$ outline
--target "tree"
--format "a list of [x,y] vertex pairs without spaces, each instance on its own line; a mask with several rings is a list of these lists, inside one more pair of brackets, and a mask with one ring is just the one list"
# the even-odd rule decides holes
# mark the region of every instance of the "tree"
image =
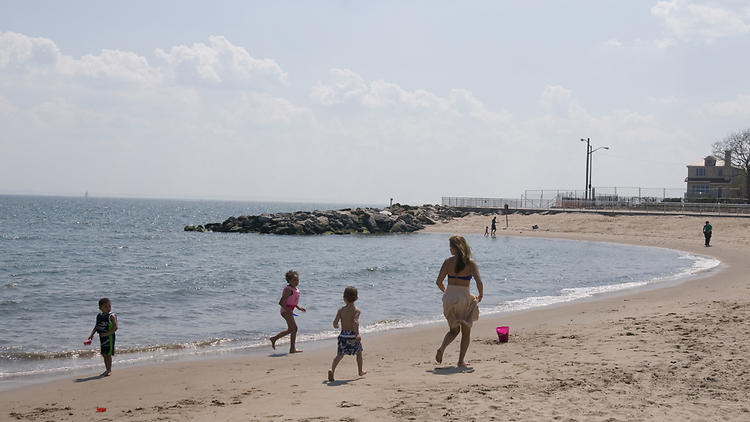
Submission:
[[733,133],[725,137],[722,141],[718,141],[713,144],[714,155],[723,156],[727,151],[731,154],[730,165],[738,169],[740,175],[744,176],[745,199],[746,203],[750,203],[750,180],[748,177],[750,174],[750,129],[744,129],[746,130]]

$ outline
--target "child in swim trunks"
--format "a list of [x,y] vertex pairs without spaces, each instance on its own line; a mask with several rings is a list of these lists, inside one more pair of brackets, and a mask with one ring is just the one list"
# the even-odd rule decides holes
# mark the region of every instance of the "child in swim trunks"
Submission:
[[112,357],[115,353],[115,333],[118,328],[116,315],[111,312],[111,301],[107,298],[101,298],[98,303],[100,311],[96,318],[96,323],[88,339],[89,344],[95,333],[99,334],[101,348],[100,349],[105,365],[105,371],[99,376],[110,376],[112,368]]
[[299,281],[299,275],[295,270],[290,270],[284,275],[288,284],[283,290],[279,304],[281,308],[279,312],[286,322],[288,327],[287,329],[270,338],[272,347],[275,351],[275,344],[277,340],[289,334],[290,336],[290,349],[289,353],[297,353],[303,351],[296,349],[296,335],[298,328],[294,319],[294,315],[293,311],[297,309],[303,312],[306,312],[305,308],[298,306],[300,292],[297,288]]
[[356,355],[359,376],[363,376],[368,372],[363,370],[363,366],[361,338],[359,334],[359,324],[360,310],[354,306],[354,302],[358,299],[358,293],[356,287],[350,286],[345,288],[343,296],[346,305],[338,310],[333,323],[334,328],[339,328],[339,320],[341,324],[342,331],[338,337],[338,344],[337,355],[333,360],[331,369],[328,372],[328,378],[329,382],[333,382],[335,369],[339,362],[343,359],[344,355]]

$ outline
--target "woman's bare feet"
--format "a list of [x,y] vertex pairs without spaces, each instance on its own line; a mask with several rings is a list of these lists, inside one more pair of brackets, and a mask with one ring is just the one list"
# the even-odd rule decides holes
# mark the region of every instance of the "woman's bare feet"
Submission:
[[334,382],[334,372],[331,370],[329,370],[328,373],[328,381],[330,382]]
[[468,367],[468,363],[466,362],[458,362],[457,367],[460,368],[464,368]]
[[297,349],[292,349],[288,352],[291,354],[296,353],[300,353],[304,351]]
[[435,356],[435,359],[437,363],[442,363],[443,355],[443,350],[439,349],[438,349]]
[[359,372],[359,376],[364,376],[364,375],[368,373],[366,372],[368,371],[364,370]]
[[276,339],[272,337],[273,338],[270,338],[271,345],[273,350],[277,349],[275,347],[275,345]]
[[101,375],[100,373],[100,377],[106,377],[111,375],[111,371],[104,371]]

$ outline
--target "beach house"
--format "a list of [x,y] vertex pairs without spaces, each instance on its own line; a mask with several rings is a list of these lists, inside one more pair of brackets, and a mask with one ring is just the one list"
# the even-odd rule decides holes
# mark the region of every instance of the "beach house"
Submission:
[[735,167],[731,166],[731,151],[726,151],[723,159],[713,155],[708,156],[696,163],[687,166],[688,176],[684,179],[688,187],[684,198],[688,201],[695,202],[720,200],[730,202],[739,201],[745,199],[745,178],[740,169]]

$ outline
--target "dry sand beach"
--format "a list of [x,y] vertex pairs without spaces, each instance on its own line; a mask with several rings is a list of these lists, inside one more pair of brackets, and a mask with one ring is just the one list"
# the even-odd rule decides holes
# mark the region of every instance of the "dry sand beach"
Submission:
[[[507,231],[500,216],[498,235],[551,237],[657,246],[715,256],[723,265],[706,276],[669,287],[638,291],[571,304],[505,315],[481,315],[472,332],[473,341],[467,356],[470,370],[457,371],[458,340],[448,348],[441,366],[432,361],[447,327],[439,325],[399,331],[364,338],[366,376],[357,378],[354,358],[346,357],[337,368],[337,382],[324,381],[336,347],[312,348],[297,355],[273,354],[269,346],[267,354],[192,362],[180,362],[120,369],[115,358],[113,376],[106,378],[63,379],[0,393],[0,420],[61,421],[103,420],[110,421],[205,420],[225,421],[486,420],[632,421],[637,420],[750,420],[750,218],[728,218],[664,216],[608,216],[596,214],[567,213],[551,215],[511,215]],[[490,217],[470,216],[426,229],[454,233],[483,233]],[[714,226],[713,248],[704,248],[700,229],[707,218]],[[498,324],[511,326],[510,343],[499,344],[494,329]],[[97,414],[96,407],[108,408]]]

